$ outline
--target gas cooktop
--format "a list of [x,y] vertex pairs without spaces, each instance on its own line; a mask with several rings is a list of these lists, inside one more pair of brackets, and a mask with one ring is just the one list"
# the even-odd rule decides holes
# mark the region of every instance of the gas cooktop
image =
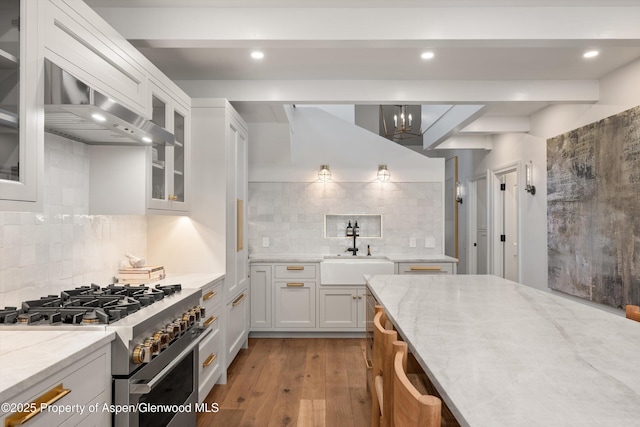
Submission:
[[22,302],[21,307],[6,307],[0,310],[0,324],[49,325],[80,325],[111,324],[149,305],[161,300],[165,297],[182,291],[181,284],[148,286],[116,285],[112,284],[105,287],[92,284],[88,286],[82,286],[74,289],[62,291],[60,295],[49,295],[36,300]]

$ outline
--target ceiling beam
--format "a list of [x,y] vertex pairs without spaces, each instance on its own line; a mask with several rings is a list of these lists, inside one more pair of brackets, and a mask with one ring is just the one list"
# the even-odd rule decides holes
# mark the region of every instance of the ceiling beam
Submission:
[[230,101],[296,103],[314,103],[385,104],[395,103],[416,104],[438,104],[512,102],[548,102],[593,103],[599,100],[599,84],[597,80],[467,80],[461,81],[429,80],[183,80],[175,81],[190,97],[225,98]]
[[479,118],[467,126],[460,130],[460,134],[494,134],[498,133],[529,132],[530,128],[530,122],[529,117],[521,116],[488,116],[486,115]]

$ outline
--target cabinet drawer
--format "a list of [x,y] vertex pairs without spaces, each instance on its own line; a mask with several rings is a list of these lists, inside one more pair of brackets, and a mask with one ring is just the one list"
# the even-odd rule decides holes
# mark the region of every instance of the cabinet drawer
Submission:
[[275,266],[275,279],[315,279],[317,276],[317,264],[299,264],[293,263],[291,264],[284,264]]
[[[88,359],[77,362],[59,372],[55,373],[38,385],[31,388],[8,400],[7,403],[36,403],[38,408],[41,402],[49,401],[53,398],[61,397],[51,405],[78,405],[86,407],[97,398],[101,405],[110,402],[111,391],[110,384],[110,345],[98,350],[95,355],[89,354]],[[45,411],[33,416],[28,423],[29,427],[42,426],[56,426],[64,424],[75,425],[79,423],[87,416],[86,412],[82,414],[77,411],[70,411],[58,413]],[[17,417],[18,414],[12,414],[0,413],[1,425],[5,425],[7,417]],[[103,423],[111,417],[102,417]]]
[[451,263],[445,263],[399,263],[398,274],[453,274],[453,268]]
[[200,343],[199,350],[199,380],[198,401],[202,402],[206,397],[220,377],[222,370],[222,363],[221,333],[218,331],[212,333]]
[[218,282],[214,282],[203,287],[202,292],[202,306],[204,306],[206,314],[222,302],[223,284],[224,284],[223,280]]
[[205,308],[205,316],[201,320],[201,324],[203,328],[207,329],[211,329],[211,333],[213,334],[220,330],[222,312],[224,308],[220,305],[219,305],[211,309]]

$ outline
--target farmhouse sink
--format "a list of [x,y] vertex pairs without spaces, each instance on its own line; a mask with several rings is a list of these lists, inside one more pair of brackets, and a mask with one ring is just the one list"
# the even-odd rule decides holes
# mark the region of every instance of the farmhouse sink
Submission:
[[337,257],[325,259],[320,263],[320,280],[322,285],[365,285],[364,275],[383,274],[394,274],[394,262],[382,258],[360,257]]

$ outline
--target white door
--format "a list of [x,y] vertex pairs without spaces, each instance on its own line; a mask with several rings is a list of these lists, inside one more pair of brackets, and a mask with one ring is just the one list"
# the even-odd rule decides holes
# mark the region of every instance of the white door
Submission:
[[496,230],[497,230],[496,237],[497,241],[495,256],[495,274],[507,279],[515,281],[519,281],[518,268],[518,210],[517,195],[518,183],[516,170],[512,170],[498,176],[498,193],[496,209],[494,213],[497,225]]
[[487,191],[487,181],[486,176],[469,182],[469,226],[468,230],[469,234],[469,259],[468,274],[488,274],[489,249],[488,234],[487,208],[488,204]]

